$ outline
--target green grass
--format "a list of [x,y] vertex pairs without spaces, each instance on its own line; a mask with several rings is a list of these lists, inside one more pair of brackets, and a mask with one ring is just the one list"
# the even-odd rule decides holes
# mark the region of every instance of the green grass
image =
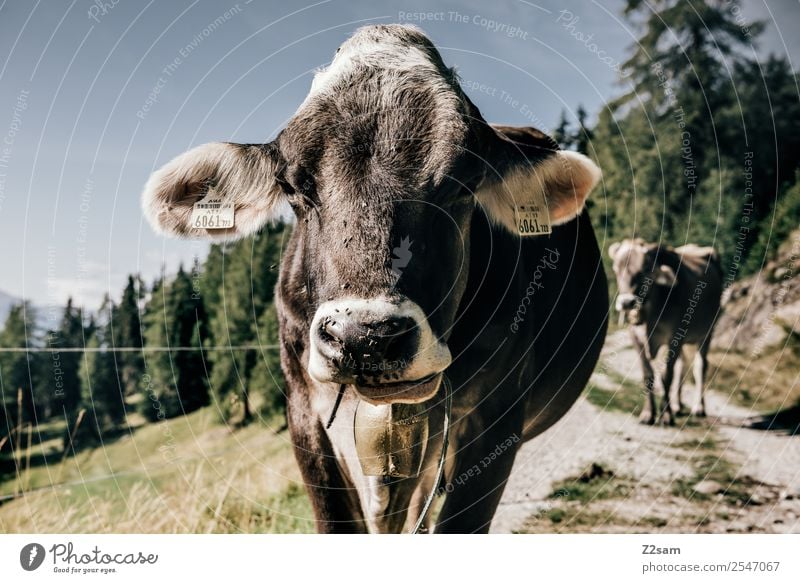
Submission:
[[[0,485],[0,494],[10,494],[22,489],[26,494],[22,497],[0,505],[0,530],[7,532],[200,532],[314,532],[310,507],[296,466],[288,433],[277,433],[262,422],[235,430],[217,423],[216,412],[208,408],[183,417],[140,426],[99,448],[86,449],[62,461],[61,450],[48,440],[30,447],[30,458],[39,462],[26,469],[27,447],[16,453],[22,468],[20,479],[11,474]],[[58,427],[41,427],[49,433]],[[282,425],[276,420],[271,427]]]
[[[672,488],[672,493],[688,500],[701,502],[719,499],[732,506],[748,505],[754,488],[760,484],[748,476],[740,476],[736,466],[716,453],[707,453],[697,457],[694,464],[695,470],[693,475],[687,478],[680,478],[673,481]],[[699,483],[705,480],[716,482],[720,485],[719,493],[705,493],[696,491],[694,487]]]
[[637,416],[641,413],[644,400],[643,392],[638,384],[613,371],[607,371],[606,375],[615,383],[616,390],[601,387],[594,383],[590,383],[584,393],[585,397],[589,402],[605,411],[614,411]]
[[691,438],[678,442],[674,442],[670,445],[676,448],[683,449],[694,452],[701,451],[712,451],[718,448],[717,442],[711,437],[707,435],[704,435],[699,438]]
[[624,498],[630,496],[636,484],[633,479],[617,475],[612,471],[598,464],[594,464],[579,476],[566,479],[556,483],[553,490],[549,496],[550,499],[586,503],[613,498]]
[[709,358],[709,387],[730,396],[736,404],[751,409],[755,412],[773,412],[800,404],[800,384],[798,380],[800,373],[800,335],[792,334],[784,347],[768,349],[756,356],[731,352],[712,351]]
[[256,534],[267,533],[305,533],[313,530],[313,517],[308,499],[302,486],[293,483],[281,492],[271,496],[261,503],[239,498],[227,499],[219,511],[208,509],[208,517],[216,524],[212,532],[226,533],[244,532]]

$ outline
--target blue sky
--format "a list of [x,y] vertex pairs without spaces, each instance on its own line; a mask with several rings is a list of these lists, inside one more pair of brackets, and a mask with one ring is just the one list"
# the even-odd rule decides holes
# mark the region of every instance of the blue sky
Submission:
[[[370,23],[409,22],[421,26],[439,47],[447,64],[457,66],[468,92],[488,120],[552,130],[563,108],[572,116],[579,103],[595,114],[607,98],[624,90],[612,63],[623,60],[637,33],[619,14],[624,1],[584,2],[375,1],[249,2],[179,0],[161,3],[127,0],[76,0],[70,3],[51,0],[37,2],[5,1],[0,8],[0,240],[5,257],[0,275],[0,290],[42,305],[64,301],[69,294],[94,309],[106,291],[117,297],[127,274],[138,271],[150,280],[164,263],[170,271],[206,252],[206,244],[158,238],[142,220],[138,194],[151,171],[185,149],[207,141],[266,142],[273,138],[305,97],[314,70],[329,62],[337,46],[358,26]],[[758,51],[789,54],[795,63],[800,55],[800,4],[793,0],[770,2],[744,1],[743,15],[771,21]],[[564,9],[580,19],[566,29]],[[592,36],[593,49],[575,35]],[[419,12],[432,13],[434,19],[418,17]]]

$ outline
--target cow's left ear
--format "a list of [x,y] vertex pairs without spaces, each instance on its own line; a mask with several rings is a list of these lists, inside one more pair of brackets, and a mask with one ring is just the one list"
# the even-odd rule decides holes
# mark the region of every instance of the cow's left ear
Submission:
[[520,229],[526,209],[545,206],[550,225],[559,225],[570,221],[582,212],[586,199],[601,177],[601,172],[598,166],[586,156],[576,152],[559,150],[553,141],[534,128],[517,128],[495,127],[497,139],[490,155],[486,178],[476,191],[476,198],[491,219],[516,234],[526,234]]
[[657,270],[655,276],[655,283],[660,285],[672,287],[676,281],[676,275],[673,269],[666,265],[660,265]]
[[[185,238],[207,238],[219,240],[232,240],[254,233],[276,215],[276,209],[282,199],[282,190],[276,181],[276,171],[281,157],[275,144],[247,145],[231,143],[209,143],[194,148],[176,157],[151,175],[142,194],[142,208],[145,216],[156,231],[173,236]],[[217,220],[224,215],[224,221],[233,220],[230,226]],[[221,215],[222,204],[226,208]]]

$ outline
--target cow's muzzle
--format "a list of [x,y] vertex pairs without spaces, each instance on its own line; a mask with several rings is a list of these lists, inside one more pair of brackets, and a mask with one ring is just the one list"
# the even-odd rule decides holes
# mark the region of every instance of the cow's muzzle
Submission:
[[615,307],[618,312],[624,312],[628,311],[632,309],[636,306],[638,302],[638,298],[633,294],[619,294],[617,297]]
[[345,299],[326,302],[319,307],[311,325],[310,340],[309,374],[317,381],[353,385],[361,397],[372,403],[419,403],[435,395],[441,382],[441,374],[450,363],[451,357],[447,346],[436,338],[419,306],[409,300],[395,301],[380,299]]
[[618,294],[615,307],[619,314],[619,323],[620,327],[625,321],[634,326],[642,324],[643,318],[641,309],[642,303],[640,298],[633,294]]

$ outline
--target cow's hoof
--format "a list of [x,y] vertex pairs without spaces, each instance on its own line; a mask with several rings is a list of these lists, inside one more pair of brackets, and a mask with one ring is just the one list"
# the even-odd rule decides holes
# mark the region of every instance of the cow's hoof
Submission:
[[656,423],[660,426],[675,426],[675,421],[674,416],[671,411],[661,411],[657,418]]
[[655,416],[651,413],[642,413],[639,418],[639,423],[646,425],[654,425],[655,421]]
[[697,417],[706,417],[706,412],[704,408],[693,408],[691,412],[692,416]]
[[676,417],[677,416],[685,416],[689,414],[689,408],[682,404],[680,404],[675,412]]

